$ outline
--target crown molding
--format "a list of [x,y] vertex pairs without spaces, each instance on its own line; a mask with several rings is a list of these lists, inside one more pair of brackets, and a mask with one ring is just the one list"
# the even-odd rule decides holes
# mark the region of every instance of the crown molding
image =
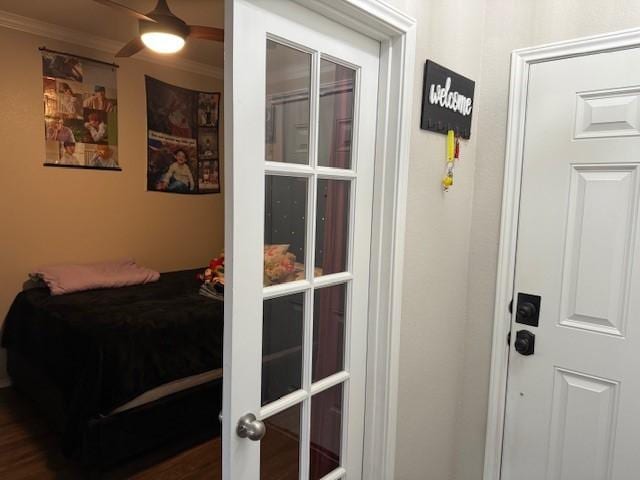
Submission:
[[[57,40],[101,51],[113,56],[122,47],[122,43],[117,41],[46,22],[0,10],[0,27],[2,27]],[[136,59],[210,77],[222,80],[224,77],[223,68],[217,67],[186,59],[171,57],[170,61],[144,52],[136,54]]]

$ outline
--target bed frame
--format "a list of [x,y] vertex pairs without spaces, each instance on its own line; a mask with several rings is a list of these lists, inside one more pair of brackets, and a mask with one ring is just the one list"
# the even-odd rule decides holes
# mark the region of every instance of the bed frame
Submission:
[[[90,419],[83,429],[81,445],[75,452],[65,452],[82,463],[85,467],[105,469],[125,460],[160,447],[178,442],[186,447],[220,435],[220,426],[218,415],[222,407],[222,378],[175,393],[146,404],[115,414]],[[63,394],[42,372],[39,368],[14,349],[9,348],[7,358],[8,372],[17,391],[30,398],[56,431],[62,433],[66,420]]]

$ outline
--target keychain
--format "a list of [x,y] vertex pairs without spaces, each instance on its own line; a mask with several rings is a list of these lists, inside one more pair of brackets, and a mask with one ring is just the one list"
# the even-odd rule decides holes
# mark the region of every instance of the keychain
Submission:
[[453,184],[454,169],[455,163],[459,158],[459,138],[452,129],[447,132],[447,160],[446,173],[442,181],[443,189],[446,193]]

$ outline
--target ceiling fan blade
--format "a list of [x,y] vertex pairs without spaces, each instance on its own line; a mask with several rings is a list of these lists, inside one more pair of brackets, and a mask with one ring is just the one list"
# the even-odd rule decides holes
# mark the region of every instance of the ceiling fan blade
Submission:
[[200,26],[190,25],[190,36],[194,38],[202,39],[220,42],[224,42],[224,30],[220,28],[211,27],[205,26]]
[[126,6],[111,0],[94,0],[94,2],[104,5],[125,13],[138,19],[138,20],[142,20],[157,23],[154,19],[144,14],[137,11]]
[[115,56],[118,57],[129,57],[137,53],[142,50],[145,46],[140,37],[136,37],[124,46]]

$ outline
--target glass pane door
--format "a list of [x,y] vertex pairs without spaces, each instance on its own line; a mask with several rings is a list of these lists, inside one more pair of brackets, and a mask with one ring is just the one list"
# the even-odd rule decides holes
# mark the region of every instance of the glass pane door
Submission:
[[[232,350],[226,358],[225,375],[231,368],[231,378],[225,378],[225,411],[232,411],[232,422],[252,412],[267,429],[257,448],[248,440],[233,437],[235,424],[226,425],[225,461],[232,480],[360,478],[362,462],[370,249],[379,44],[290,2],[240,2],[235,11],[237,25],[253,25],[234,44],[234,126],[233,225],[231,270],[231,308],[225,327]],[[237,210],[240,205],[247,210],[247,217]]]
[[300,449],[300,461],[290,472],[291,478],[297,478],[303,472],[304,478],[319,479],[333,472],[340,473],[344,429],[342,423],[345,396],[348,392],[349,366],[344,354],[350,319],[348,313],[353,277],[351,266],[353,211],[351,204],[357,173],[352,157],[354,105],[357,94],[358,68],[342,64],[306,47],[268,38],[266,43],[264,277],[264,300],[262,334],[262,416],[271,428],[262,443],[261,478],[270,478],[266,458],[273,458],[272,442],[279,445],[282,458],[288,458],[294,449]]

